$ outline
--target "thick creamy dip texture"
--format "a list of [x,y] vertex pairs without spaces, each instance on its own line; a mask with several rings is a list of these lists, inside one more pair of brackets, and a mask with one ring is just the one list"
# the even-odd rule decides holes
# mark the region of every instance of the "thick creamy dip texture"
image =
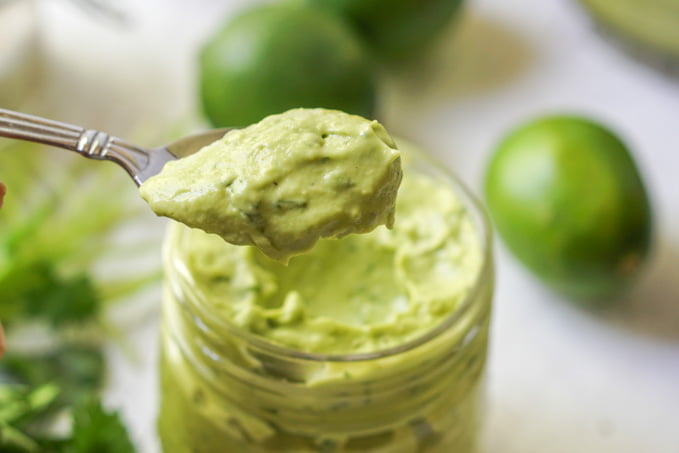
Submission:
[[303,351],[332,354],[370,352],[398,345],[424,334],[453,313],[477,279],[483,259],[480,238],[466,210],[447,185],[427,177],[405,172],[396,207],[396,221],[392,230],[380,227],[370,233],[322,240],[309,252],[292,258],[287,266],[267,258],[254,248],[237,247],[198,230],[182,232],[189,235],[182,247],[186,264],[210,307],[210,311],[236,325],[279,344]]
[[[281,452],[290,453],[352,452],[427,453],[474,452],[480,415],[481,377],[485,363],[492,279],[482,219],[467,198],[460,198],[447,175],[402,145],[404,177],[396,204],[396,220],[392,230],[381,226],[369,233],[321,240],[310,252],[292,257],[287,266],[269,259],[255,248],[233,246],[212,235],[175,223],[172,227],[165,246],[165,264],[168,277],[165,288],[161,342],[161,403],[158,427],[165,453]],[[316,358],[302,359],[295,350],[325,354],[370,353],[359,360]],[[406,342],[434,332],[426,340],[386,351],[390,346],[404,346]],[[268,342],[294,349],[263,347]]]
[[[282,260],[311,248],[319,238],[344,236],[351,233],[365,233],[382,224],[392,226],[394,219],[394,204],[401,177],[400,154],[380,123],[342,112],[322,109],[295,109],[278,115],[273,115],[247,128],[228,132],[222,139],[185,158],[166,164],[161,173],[147,180],[140,188],[141,195],[158,215],[170,217],[192,227],[216,234],[232,244],[254,245],[271,258]],[[210,247],[220,247],[218,240],[205,238]],[[234,253],[248,254],[253,251],[242,250]]]

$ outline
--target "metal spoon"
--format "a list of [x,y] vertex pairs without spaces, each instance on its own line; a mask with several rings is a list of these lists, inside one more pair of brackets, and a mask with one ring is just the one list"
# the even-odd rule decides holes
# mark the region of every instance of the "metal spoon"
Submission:
[[122,166],[138,186],[161,170],[166,162],[184,157],[221,138],[229,129],[214,129],[198,134],[184,137],[167,145],[151,149],[142,148],[103,132],[9,110],[0,109],[0,136],[45,144],[77,152],[85,157],[98,160],[110,160]]

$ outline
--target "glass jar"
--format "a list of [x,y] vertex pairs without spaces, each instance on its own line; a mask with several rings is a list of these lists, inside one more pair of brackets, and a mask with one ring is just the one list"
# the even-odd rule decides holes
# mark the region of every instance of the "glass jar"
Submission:
[[644,51],[645,55],[638,52],[634,52],[650,61],[659,62],[657,56],[672,64],[679,64],[679,0],[579,0],[588,10],[596,21],[602,25],[607,31],[618,37],[627,48],[631,50],[639,49]]
[[472,286],[455,311],[446,315],[440,324],[414,340],[378,352],[341,355],[330,355],[302,352],[276,344],[233,325],[218,316],[195,281],[185,260],[188,228],[173,223],[170,227],[164,250],[165,278],[161,338],[161,402],[158,425],[164,453],[285,452],[310,452],[475,453],[482,407],[482,379],[486,355],[493,283],[491,236],[486,218],[478,204],[453,176],[419,152],[409,151],[403,170],[425,174],[452,189],[461,201],[478,234],[483,262]]

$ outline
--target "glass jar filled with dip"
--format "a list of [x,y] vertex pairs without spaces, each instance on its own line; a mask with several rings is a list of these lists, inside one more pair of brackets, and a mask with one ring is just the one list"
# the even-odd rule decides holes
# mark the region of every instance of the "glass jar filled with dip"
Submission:
[[485,216],[475,200],[448,172],[418,151],[400,143],[404,176],[396,203],[396,222],[392,231],[382,226],[370,233],[322,240],[309,252],[292,258],[287,265],[270,260],[255,248],[229,245],[218,237],[172,223],[164,248],[165,282],[161,338],[161,396],[159,431],[164,453],[281,452],[472,452],[476,450],[493,283],[491,237]]
[[616,37],[631,50],[646,60],[670,69],[675,69],[679,61],[679,0],[579,0],[588,10],[596,21]]

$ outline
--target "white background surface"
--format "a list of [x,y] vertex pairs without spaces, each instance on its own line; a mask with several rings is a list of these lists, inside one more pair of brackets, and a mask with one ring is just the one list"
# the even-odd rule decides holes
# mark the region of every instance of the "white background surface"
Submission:
[[[484,165],[494,144],[506,130],[529,117],[550,112],[572,112],[590,115],[618,130],[633,150],[652,196],[656,215],[656,244],[654,258],[638,287],[617,308],[598,315],[581,310],[542,288],[497,242],[496,259],[498,274],[488,379],[487,451],[491,453],[679,453],[679,181],[679,82],[633,61],[600,37],[575,3],[568,0],[471,0],[464,18],[446,37],[435,55],[416,68],[391,75],[383,85],[381,118],[389,130],[424,145],[478,193]],[[64,0],[46,0],[37,2],[47,76],[44,100],[58,107],[60,118],[128,137],[139,137],[140,144],[156,145],[173,131],[186,129],[195,116],[195,47],[222,16],[249,2],[222,0],[155,0],[110,2],[128,13],[131,22],[126,28],[86,15]],[[134,361],[117,347],[111,347],[112,369],[107,404],[121,408],[142,453],[155,452],[154,423],[157,397],[155,377],[156,311],[152,309],[140,324],[130,327],[130,341],[138,352]],[[162,236],[163,222],[149,217],[148,228]],[[159,291],[150,300],[159,303]]]

